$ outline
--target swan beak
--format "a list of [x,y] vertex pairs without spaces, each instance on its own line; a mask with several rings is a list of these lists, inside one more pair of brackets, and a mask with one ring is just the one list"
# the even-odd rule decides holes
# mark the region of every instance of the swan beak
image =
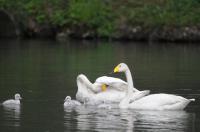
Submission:
[[107,85],[105,84],[104,83],[101,87],[102,92],[103,91],[106,91],[107,89]]
[[119,72],[119,66],[116,66],[114,69],[114,73]]

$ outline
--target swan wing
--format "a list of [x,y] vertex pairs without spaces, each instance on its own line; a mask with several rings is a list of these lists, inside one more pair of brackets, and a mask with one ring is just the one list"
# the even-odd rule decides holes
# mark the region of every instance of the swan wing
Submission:
[[98,78],[97,78],[95,82],[102,83],[106,83],[107,84],[115,82],[119,83],[128,84],[126,82],[121,79],[113,77],[103,76]]
[[[101,91],[101,85],[98,81],[93,84],[89,81],[85,75],[81,74],[77,76],[77,82],[78,90],[76,94],[76,99],[81,102],[84,102],[86,98],[91,100],[94,101],[102,101],[119,102],[125,95],[125,91],[116,90],[116,89],[109,88],[105,91]],[[100,90],[100,92],[94,92],[94,89],[96,89],[96,91]],[[108,78],[104,78],[105,80]]]
[[133,92],[130,98],[130,102],[132,102],[138,100],[142,98],[150,93],[150,90],[145,90],[141,91]]
[[84,74],[79,74],[77,77],[77,85],[78,89],[76,95],[76,99],[81,102],[84,102],[84,99],[87,98],[91,98],[94,94],[93,90],[91,90],[92,86],[92,84]]
[[122,91],[118,91],[113,89],[109,89],[103,92],[99,92],[101,93],[96,94],[95,99],[98,100],[99,100],[110,103],[111,102],[119,102],[124,98],[126,93]]
[[[128,88],[127,83],[122,80],[117,78],[104,76],[97,78],[97,79],[94,84],[91,83],[85,75],[81,74],[77,76],[77,82],[78,90],[76,94],[76,99],[81,102],[85,102],[83,101],[87,98],[91,100],[98,101],[119,102],[125,97],[126,89]],[[140,93],[132,96],[134,97],[130,99],[132,100],[135,100],[141,98],[149,93],[149,91],[140,91],[136,90]],[[103,84],[107,84],[108,86],[107,90],[103,91],[101,89],[101,85]],[[136,91],[134,87],[132,92]]]
[[109,87],[114,89],[122,91],[126,90],[128,86],[127,84],[128,83],[118,78],[110,77],[106,76],[102,76],[102,77],[97,78],[95,82],[95,83],[104,84],[108,85]]
[[80,106],[82,104],[78,101],[74,100],[72,100],[73,104],[77,105],[75,106]]
[[159,110],[181,110],[185,108],[190,101],[190,100],[187,99],[180,96],[178,96],[170,94],[152,94],[147,96],[146,96],[138,100],[137,100],[129,105],[130,108],[138,109],[142,109]]
[[15,105],[20,104],[20,101],[11,99],[5,101],[1,104],[6,105]]

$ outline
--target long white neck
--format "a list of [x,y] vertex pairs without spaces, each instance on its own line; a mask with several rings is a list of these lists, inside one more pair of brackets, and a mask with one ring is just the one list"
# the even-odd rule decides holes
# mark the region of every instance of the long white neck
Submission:
[[133,92],[137,92],[140,91],[135,88],[134,87],[132,76],[130,71],[129,68],[125,71],[125,73],[128,85],[128,91],[129,93]]
[[128,88],[127,92],[130,93],[131,93],[134,87],[133,84],[132,76],[130,70],[128,68],[125,72],[126,78],[128,84]]
[[140,90],[138,90],[135,88],[134,88],[132,76],[130,71],[128,67],[126,71],[125,70],[125,74],[127,81],[128,85],[128,89],[127,89],[125,98],[120,102],[119,107],[122,108],[127,108],[129,105],[130,101],[133,96],[133,92],[137,92]]
[[125,72],[125,74],[127,81],[128,85],[128,89],[127,89],[125,98],[120,102],[119,107],[122,108],[127,108],[129,104],[131,97],[133,93],[134,85],[133,87],[133,82],[130,70],[128,68]]

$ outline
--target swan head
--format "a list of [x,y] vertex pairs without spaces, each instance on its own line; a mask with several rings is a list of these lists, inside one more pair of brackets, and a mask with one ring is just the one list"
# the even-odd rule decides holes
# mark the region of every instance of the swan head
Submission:
[[20,95],[21,94],[16,93],[18,94],[15,94],[15,100],[19,100],[22,99]]
[[67,102],[65,101],[70,101],[71,99],[71,97],[70,96],[66,96],[65,100],[63,101]]
[[120,72],[124,72],[128,70],[129,69],[127,65],[125,63],[121,63],[117,65],[114,69],[114,73]]

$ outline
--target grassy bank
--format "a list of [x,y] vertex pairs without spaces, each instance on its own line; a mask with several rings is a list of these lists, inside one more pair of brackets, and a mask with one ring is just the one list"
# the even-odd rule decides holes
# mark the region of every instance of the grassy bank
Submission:
[[43,0],[45,1],[37,0],[14,0],[10,1],[4,0],[0,0],[0,8],[8,11],[18,17],[26,27],[31,28],[37,28],[32,25],[49,25],[55,28],[57,32],[66,32],[71,35],[83,36],[100,37],[108,37],[119,36],[123,31],[126,32],[130,30],[130,29],[137,32],[137,27],[144,29],[150,29],[160,27],[183,27],[187,26],[198,27],[200,22],[200,0],[136,0],[72,0]]

